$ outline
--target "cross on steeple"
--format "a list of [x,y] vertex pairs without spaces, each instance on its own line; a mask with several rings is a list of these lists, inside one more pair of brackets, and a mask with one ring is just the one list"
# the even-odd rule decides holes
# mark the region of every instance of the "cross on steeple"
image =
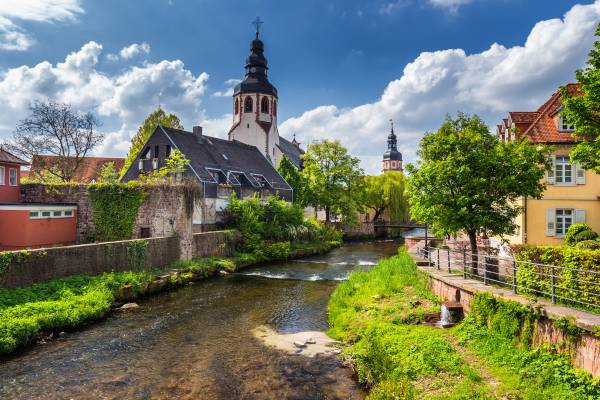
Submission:
[[391,119],[389,120],[391,127],[391,133],[394,133],[393,126],[393,120]]
[[256,20],[252,22],[256,29],[256,37],[258,40],[261,25],[264,23],[264,22],[259,19],[261,18],[257,16]]

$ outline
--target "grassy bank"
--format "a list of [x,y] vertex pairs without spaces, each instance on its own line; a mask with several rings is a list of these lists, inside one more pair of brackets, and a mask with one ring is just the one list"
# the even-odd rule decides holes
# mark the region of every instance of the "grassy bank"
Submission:
[[171,289],[210,277],[222,271],[233,272],[240,268],[259,263],[306,256],[326,252],[340,245],[339,241],[325,243],[309,243],[285,246],[286,252],[267,256],[244,253],[238,253],[232,258],[204,258],[179,261],[170,266],[168,270],[151,272],[137,271],[108,273],[98,276],[75,276],[53,280],[24,288],[10,289],[0,289],[0,354],[8,354],[19,348],[32,343],[44,335],[72,329],[99,320],[108,314],[113,306],[143,296]]
[[492,399],[496,398],[517,399],[600,399],[600,386],[586,373],[571,367],[567,356],[549,348],[530,349],[530,319],[538,317],[518,303],[491,300],[486,296],[476,296],[471,314],[462,324],[449,330],[443,330],[422,323],[428,314],[439,310],[437,300],[428,290],[426,277],[419,273],[411,257],[402,250],[399,255],[382,261],[370,272],[356,272],[336,289],[329,303],[330,335],[346,343],[345,353],[352,361],[360,381],[371,389],[369,399]]

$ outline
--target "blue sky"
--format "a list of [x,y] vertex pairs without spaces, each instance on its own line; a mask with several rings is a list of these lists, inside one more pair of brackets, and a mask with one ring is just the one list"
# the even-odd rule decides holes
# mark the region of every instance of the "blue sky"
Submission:
[[280,132],[287,137],[294,131],[304,143],[324,138],[339,138],[353,153],[361,157],[366,172],[378,171],[380,154],[384,151],[388,118],[394,118],[405,158],[412,161],[419,136],[439,125],[446,114],[461,110],[481,114],[491,125],[509,111],[533,109],[550,96],[557,86],[573,79],[573,70],[583,65],[592,42],[595,25],[600,21],[600,3],[591,1],[493,0],[376,0],[370,1],[192,0],[3,0],[0,4],[0,139],[7,138],[19,119],[26,115],[28,102],[36,98],[53,98],[99,113],[107,139],[98,154],[121,155],[127,151],[128,140],[146,114],[159,103],[181,116],[187,128],[199,122],[214,136],[224,136],[230,123],[231,99],[225,95],[231,79],[243,78],[243,64],[253,32],[251,21],[260,14],[272,82],[278,87],[280,98]]

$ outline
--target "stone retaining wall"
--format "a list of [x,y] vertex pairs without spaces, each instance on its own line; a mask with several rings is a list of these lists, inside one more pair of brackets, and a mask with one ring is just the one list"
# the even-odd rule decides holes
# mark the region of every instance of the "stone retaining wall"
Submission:
[[[600,338],[595,336],[596,327],[600,325],[600,316],[583,311],[563,306],[555,305],[540,299],[537,304],[542,307],[541,312],[544,317],[535,321],[533,342],[534,346],[549,345],[555,345],[569,351],[574,366],[588,371],[595,377],[600,376]],[[526,305],[531,301],[524,297],[514,294],[510,291],[486,285],[478,281],[465,279],[460,276],[452,275],[434,268],[419,266],[420,270],[429,275],[430,290],[443,301],[447,300],[460,302],[467,314],[475,293],[482,292],[492,293],[495,297],[505,300],[517,301]],[[569,346],[567,335],[559,328],[555,326],[552,322],[564,318],[574,320],[575,324],[584,331],[579,340],[575,343]],[[427,264],[414,255],[412,256],[418,264]]]
[[[130,259],[133,251],[131,243],[135,240],[120,241],[40,249],[23,252],[18,252],[4,273],[0,274],[0,287],[10,288],[26,286],[51,279],[75,275],[97,275],[105,272],[130,270],[137,267]],[[216,256],[231,256],[239,239],[239,233],[231,231],[220,231],[194,234],[191,246],[191,256],[197,257]],[[149,270],[165,267],[178,260],[190,257],[183,254],[179,236],[170,236],[145,239],[147,245],[143,268]]]

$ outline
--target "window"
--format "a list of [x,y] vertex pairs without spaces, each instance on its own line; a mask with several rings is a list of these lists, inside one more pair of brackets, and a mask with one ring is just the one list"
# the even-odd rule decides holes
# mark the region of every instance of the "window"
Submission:
[[0,185],[5,185],[5,168],[4,166],[0,166]]
[[9,171],[9,185],[12,186],[17,186],[17,169],[15,168],[10,168]]
[[31,219],[39,218],[39,212],[37,211],[33,211],[29,213],[30,220]]
[[566,117],[560,117],[559,120],[559,130],[563,132],[573,132],[575,129],[575,125],[569,123]]
[[154,157],[156,160],[159,156],[159,147],[160,146],[156,145],[154,151]]
[[561,236],[565,235],[568,229],[573,223],[573,209],[556,209],[556,235]]
[[249,112],[251,113],[253,110],[253,102],[251,97],[246,97],[244,104],[244,112],[248,113]]
[[73,210],[47,210],[41,211],[29,211],[29,219],[55,218],[68,218],[73,217]]
[[53,211],[53,215],[51,216],[56,217],[62,217],[63,213],[62,215],[62,211]]
[[73,211],[69,210],[68,211],[64,211],[64,216],[67,217],[72,217],[73,215]]
[[158,169],[158,159],[156,158],[152,160],[152,165],[154,170],[155,168],[155,170]]
[[49,211],[42,211],[41,213],[41,217],[43,218],[47,218],[51,217],[51,212]]
[[261,103],[261,112],[267,114],[269,113],[269,102],[267,97],[263,97]]
[[170,145],[166,145],[166,157],[168,158],[170,156],[171,152],[171,147]]
[[140,227],[140,233],[139,237],[142,238],[151,238],[150,227]]
[[235,101],[234,110],[235,115],[238,115],[239,113],[239,101],[236,97]]
[[555,161],[555,181],[557,184],[562,183],[573,183],[572,165],[571,167],[569,156],[556,156]]
[[143,159],[149,159],[150,157],[150,153],[151,149],[150,147],[146,147],[146,148],[142,154],[140,158]]
[[143,170],[144,168],[143,158],[140,158],[138,162],[138,168],[139,170]]
[[273,115],[276,116],[277,116],[277,103],[274,99],[273,104]]

